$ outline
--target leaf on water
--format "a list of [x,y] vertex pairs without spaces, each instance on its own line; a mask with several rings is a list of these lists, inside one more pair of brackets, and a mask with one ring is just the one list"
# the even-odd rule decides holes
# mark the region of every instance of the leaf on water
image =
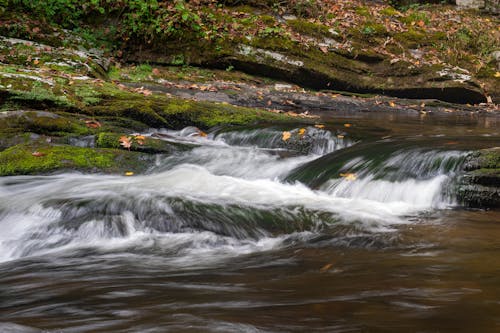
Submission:
[[298,133],[301,138],[305,135],[306,131],[306,129],[304,128],[300,128],[298,132]]
[[85,123],[88,128],[100,128],[101,126],[101,125],[98,121],[94,120],[86,120]]
[[321,124],[317,124],[313,126],[316,128],[321,129],[322,129],[326,126]]
[[208,136],[207,133],[203,132],[202,130],[198,130],[198,135],[202,137],[207,137]]
[[345,122],[344,127],[348,128],[352,126],[352,124],[348,123],[346,123]]
[[121,136],[119,139],[120,145],[130,150],[132,142],[131,143],[131,138],[126,136]]
[[350,180],[352,181],[357,179],[357,177],[355,173],[340,173],[340,176],[346,179],[346,180]]
[[32,153],[32,156],[36,157],[40,157],[45,156],[45,154],[41,152],[36,151]]
[[133,176],[134,174],[134,172],[128,171],[129,172],[125,172],[125,176]]
[[291,136],[291,133],[288,131],[284,131],[282,135],[282,140],[285,141],[289,140]]
[[325,265],[320,269],[320,273],[324,273],[328,271],[333,267],[333,263],[329,263]]
[[394,107],[397,105],[392,101],[390,101],[389,104],[390,107]]
[[337,135],[337,138],[342,139],[344,138],[344,135]]

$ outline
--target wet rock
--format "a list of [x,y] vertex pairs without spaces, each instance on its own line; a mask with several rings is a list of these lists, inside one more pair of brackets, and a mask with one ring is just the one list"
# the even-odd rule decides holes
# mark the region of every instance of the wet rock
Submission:
[[466,173],[460,178],[457,190],[457,195],[460,202],[465,205],[470,207],[487,208],[496,208],[500,207],[500,146],[495,148],[487,149],[476,152],[468,156],[464,166]]

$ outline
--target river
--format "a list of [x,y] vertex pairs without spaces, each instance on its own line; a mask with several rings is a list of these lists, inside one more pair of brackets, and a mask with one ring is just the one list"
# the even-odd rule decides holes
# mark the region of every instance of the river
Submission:
[[[190,127],[181,131],[155,130],[145,133],[187,147],[174,155],[158,157],[156,164],[147,174],[131,176],[66,173],[42,176],[0,177],[0,332],[423,332],[494,332],[500,329],[500,212],[466,209],[458,204],[452,190],[465,156],[471,150],[499,145],[499,119],[485,116],[420,116],[378,113],[323,115],[322,126],[307,126],[212,129],[205,138]],[[283,141],[283,131],[290,132],[291,139]]]

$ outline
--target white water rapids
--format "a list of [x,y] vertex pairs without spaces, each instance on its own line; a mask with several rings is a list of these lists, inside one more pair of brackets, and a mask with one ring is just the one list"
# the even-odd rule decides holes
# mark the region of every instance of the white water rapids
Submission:
[[[451,161],[458,161],[463,153],[454,151],[396,152],[377,169],[363,168],[364,158],[344,162],[346,167],[357,166],[356,179],[340,177],[330,180],[315,190],[299,182],[287,182],[283,180],[293,169],[339,149],[347,149],[353,142],[334,136],[329,131],[307,128],[314,139],[305,154],[290,154],[282,143],[281,131],[269,129],[210,134],[207,138],[195,137],[190,129],[178,132],[159,131],[166,140],[191,144],[193,149],[160,159],[152,173],[132,177],[70,173],[46,176],[21,176],[0,178],[0,261],[55,254],[66,255],[82,250],[107,253],[117,251],[162,253],[162,259],[180,267],[196,263],[209,264],[224,257],[268,250],[282,246],[288,242],[314,236],[315,232],[332,224],[354,225],[365,233],[371,230],[389,230],[393,224],[408,223],[406,216],[430,209],[451,206],[454,201],[443,191],[453,175],[453,169],[443,167]],[[391,173],[380,173],[391,168]]]

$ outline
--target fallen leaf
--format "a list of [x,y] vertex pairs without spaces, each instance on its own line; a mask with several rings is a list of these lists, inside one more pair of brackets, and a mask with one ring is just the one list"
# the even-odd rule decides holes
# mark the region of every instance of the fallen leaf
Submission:
[[198,132],[199,136],[203,137],[207,137],[208,136],[207,133],[204,132],[200,130],[198,130]]
[[291,136],[291,133],[288,131],[284,131],[282,135],[282,140],[285,141],[289,140]]
[[346,180],[350,180],[352,181],[357,179],[357,177],[355,173],[340,173],[340,176],[346,179]]
[[130,150],[132,142],[131,143],[130,137],[125,136],[121,136],[119,140],[121,146]]
[[348,128],[352,126],[350,123],[346,123],[345,122],[344,127]]
[[301,138],[305,135],[306,131],[306,129],[304,128],[300,128],[298,132],[298,133]]
[[36,151],[32,153],[32,156],[39,157],[45,156],[45,154],[41,152]]
[[146,139],[147,138],[142,135],[138,135],[134,136],[134,138],[139,145],[144,145]]
[[152,70],[152,74],[156,76],[159,76],[160,74],[160,72],[158,68],[153,68]]
[[494,77],[499,78],[500,76],[500,72],[496,72],[494,75]]
[[313,126],[319,129],[322,129],[326,126],[321,124],[317,124]]
[[417,23],[418,26],[420,27],[424,27],[425,26],[425,22],[423,20],[419,20]]
[[129,172],[125,172],[125,176],[133,176],[134,174],[134,172],[128,171]]
[[34,65],[38,65],[39,64],[39,60],[37,59],[36,58],[33,62]]
[[101,126],[101,125],[98,121],[92,120],[86,120],[85,123],[87,127],[92,128],[100,128]]
[[320,46],[319,49],[324,53],[328,53],[328,47],[326,46]]
[[333,267],[333,263],[329,263],[325,265],[320,269],[320,273],[324,273],[328,271]]
[[389,104],[390,107],[394,107],[397,105],[392,101],[390,101]]
[[342,139],[344,138],[344,135],[337,135],[337,138]]

